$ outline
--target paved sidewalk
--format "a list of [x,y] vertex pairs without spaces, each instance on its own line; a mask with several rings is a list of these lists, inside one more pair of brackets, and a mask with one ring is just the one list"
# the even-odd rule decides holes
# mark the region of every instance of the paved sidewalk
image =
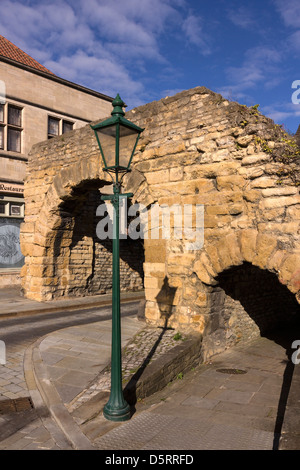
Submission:
[[[28,393],[34,403],[34,409],[23,415],[19,414],[19,429],[14,433],[10,433],[5,421],[3,429],[7,431],[7,437],[0,442],[0,449],[25,449],[145,450],[242,449],[249,450],[300,449],[300,396],[299,392],[300,372],[290,359],[292,341],[300,338],[300,329],[294,329],[264,338],[259,338],[248,344],[241,344],[215,357],[208,363],[192,367],[193,351],[201,346],[199,341],[184,337],[172,330],[151,327],[134,317],[124,317],[122,321],[123,367],[123,385],[132,404],[132,419],[124,424],[107,421],[102,414],[103,405],[109,400],[110,374],[109,370],[111,322],[107,320],[63,329],[47,335],[28,347],[24,359],[24,369]],[[16,300],[7,296],[0,310],[8,316],[7,305]],[[156,390],[148,388],[163,378]],[[150,393],[148,397],[143,388],[137,389],[141,382]],[[20,306],[30,303],[19,301],[19,314],[23,314]]]
[[299,328],[258,338],[247,344],[241,344],[212,358],[209,363],[200,365],[181,377],[159,392],[137,404],[136,413],[129,422],[123,423],[106,433],[101,432],[102,418],[87,423],[83,429],[97,448],[109,450],[278,450],[300,450],[300,370],[290,362],[290,349],[292,342],[300,333]]

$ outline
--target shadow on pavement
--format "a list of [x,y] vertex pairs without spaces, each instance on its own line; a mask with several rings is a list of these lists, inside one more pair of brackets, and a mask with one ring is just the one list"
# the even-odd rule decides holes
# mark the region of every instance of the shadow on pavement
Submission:
[[[286,358],[284,361],[286,365],[283,376],[280,396],[278,404],[276,420],[274,431],[273,450],[279,450],[280,439],[282,434],[283,425],[286,415],[287,406],[293,378],[295,367],[292,357],[296,350],[292,346],[294,341],[300,339],[300,325],[298,322],[291,327],[291,326],[278,330],[271,331],[264,335],[264,336],[278,344],[284,348],[286,352]],[[300,397],[300,390],[299,392],[299,399]]]

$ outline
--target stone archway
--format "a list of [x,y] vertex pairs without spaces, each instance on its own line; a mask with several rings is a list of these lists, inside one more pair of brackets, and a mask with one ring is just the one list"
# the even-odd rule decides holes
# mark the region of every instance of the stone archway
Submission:
[[[63,296],[101,294],[111,291],[112,281],[111,282],[112,248],[110,240],[99,241],[96,237],[96,225],[97,221],[96,212],[98,205],[102,203],[100,199],[101,194],[111,190],[111,184],[102,170],[98,157],[84,161],[76,162],[67,168],[62,168],[60,172],[56,174],[48,188],[40,205],[40,211],[34,223],[28,222],[28,218],[22,228],[21,241],[22,252],[25,256],[25,264],[22,270],[22,287],[25,295],[29,298],[36,300],[50,300]],[[133,246],[131,240],[120,240],[120,251],[121,290],[143,290],[143,271],[144,249],[142,244]],[[144,179],[138,173],[133,171],[128,180],[127,186],[146,202],[149,198]]]
[[267,336],[277,329],[295,325],[300,322],[300,306],[292,292],[282,283],[274,273],[257,267],[245,261],[242,265],[234,266],[220,273],[216,279],[216,284],[210,291],[210,319],[207,329],[204,333],[202,353],[205,359],[238,343],[248,341],[260,336]]
[[[134,192],[134,200],[148,207],[155,202],[160,206],[202,205],[204,212],[204,244],[196,249],[188,249],[186,238],[176,239],[172,225],[170,238],[145,239],[144,281],[146,301],[145,315],[148,322],[157,325],[164,325],[167,318],[169,326],[203,335],[211,326],[212,319],[211,312],[213,293],[223,272],[249,263],[255,268],[270,272],[300,301],[300,239],[299,231],[300,209],[299,184],[299,158],[294,146],[284,132],[270,120],[251,108],[231,103],[202,86],[141,107],[126,113],[126,117],[145,129],[139,142],[132,164],[133,171],[125,181],[124,191]],[[74,237],[75,219],[62,212],[72,200],[81,198],[85,187],[93,191],[106,190],[107,181],[102,171],[99,151],[90,125],[63,137],[39,144],[31,150],[25,187],[26,212],[21,244],[25,260],[22,276],[23,289],[28,297],[43,301],[62,294],[70,289],[70,253],[76,245]],[[56,264],[53,259],[53,247],[59,247],[60,261]]]

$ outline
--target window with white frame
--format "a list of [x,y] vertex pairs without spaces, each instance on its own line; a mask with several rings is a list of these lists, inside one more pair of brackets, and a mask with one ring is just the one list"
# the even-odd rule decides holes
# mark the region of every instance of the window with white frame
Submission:
[[24,202],[19,198],[1,197],[0,200],[0,217],[24,218]]
[[4,104],[0,104],[0,150],[2,150],[14,152],[21,153],[21,149],[22,133],[23,130],[22,125],[22,108],[9,103]]

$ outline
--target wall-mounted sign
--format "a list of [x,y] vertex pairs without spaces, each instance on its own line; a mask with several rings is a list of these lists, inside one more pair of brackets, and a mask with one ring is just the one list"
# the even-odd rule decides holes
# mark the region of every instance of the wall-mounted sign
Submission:
[[20,184],[16,184],[0,182],[0,193],[10,193],[19,194],[23,194],[24,190],[24,186]]

